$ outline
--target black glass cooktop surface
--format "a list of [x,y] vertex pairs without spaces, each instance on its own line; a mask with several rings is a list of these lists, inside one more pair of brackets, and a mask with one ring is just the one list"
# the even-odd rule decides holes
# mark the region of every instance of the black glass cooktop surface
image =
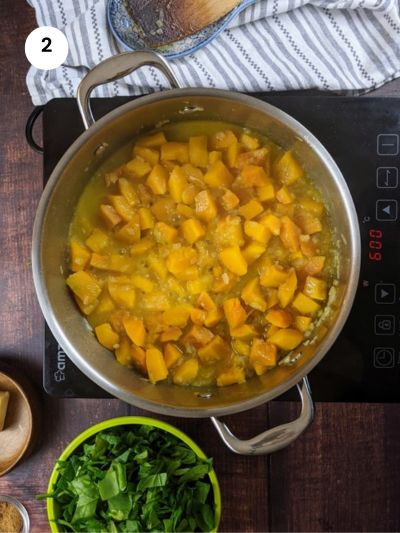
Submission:
[[[297,96],[259,94],[258,97],[284,110],[305,125],[326,147],[338,164],[347,182],[356,206],[362,239],[362,265],[358,290],[351,314],[342,332],[329,352],[309,376],[314,399],[318,401],[400,402],[400,230],[399,218],[400,122],[400,98],[367,98],[328,96]],[[44,175],[45,181],[62,155],[83,130],[76,103],[74,99],[57,99],[48,103],[43,113]],[[108,397],[106,393],[80,372],[64,353],[46,326],[46,338],[44,363],[44,387],[50,395],[62,397]],[[127,98],[93,100],[94,115],[99,117],[125,102]],[[291,392],[284,399],[297,398]]]

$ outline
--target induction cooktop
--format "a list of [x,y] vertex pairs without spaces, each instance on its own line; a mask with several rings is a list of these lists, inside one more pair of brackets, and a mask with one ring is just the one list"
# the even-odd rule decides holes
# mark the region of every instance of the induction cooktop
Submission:
[[[318,401],[369,402],[400,402],[400,225],[399,221],[400,121],[400,98],[346,97],[338,96],[274,95],[262,93],[255,96],[276,106],[300,121],[322,142],[338,164],[347,182],[356,206],[360,227],[362,244],[361,271],[356,298],[349,318],[342,332],[329,352],[309,376],[314,399]],[[108,394],[83,375],[69,359],[46,326],[44,364],[44,387],[48,394],[58,397],[75,397],[106,398]],[[44,175],[45,182],[61,156],[83,130],[75,99],[56,99],[46,104],[43,114]],[[117,97],[110,99],[94,99],[92,106],[97,119],[130,99]],[[290,392],[278,399],[295,399],[297,395]]]

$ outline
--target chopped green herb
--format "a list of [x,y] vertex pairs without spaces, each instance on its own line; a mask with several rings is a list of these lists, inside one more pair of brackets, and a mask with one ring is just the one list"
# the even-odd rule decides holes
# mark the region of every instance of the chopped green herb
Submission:
[[212,467],[212,459],[203,460],[177,438],[169,433],[150,426],[133,426],[100,432],[90,439],[65,461],[59,461],[58,466],[60,474],[51,494],[39,497],[52,497],[59,504],[60,516],[56,521],[61,531],[88,532],[120,532],[135,533],[147,531],[211,531],[215,526],[215,513],[212,488],[208,475]]

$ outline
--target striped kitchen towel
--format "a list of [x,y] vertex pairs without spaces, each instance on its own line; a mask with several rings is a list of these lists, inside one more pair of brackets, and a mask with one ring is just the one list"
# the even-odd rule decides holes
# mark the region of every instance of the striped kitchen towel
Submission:
[[[184,86],[220,88],[248,92],[294,90],[315,88],[328,91],[352,91],[357,94],[371,90],[400,75],[400,0],[259,0],[244,11],[215,39],[205,47],[185,57],[171,61],[174,72]],[[104,59],[121,51],[108,30],[106,19],[106,0],[29,0],[36,11],[38,24],[59,27],[65,34],[69,43],[69,54],[63,66],[50,71],[41,71],[31,67],[27,76],[27,83],[34,104],[43,104],[55,97],[74,97],[78,84],[88,70]],[[96,89],[95,96],[104,97],[141,94],[168,88],[168,83],[158,71],[151,67],[145,67],[122,80]]]

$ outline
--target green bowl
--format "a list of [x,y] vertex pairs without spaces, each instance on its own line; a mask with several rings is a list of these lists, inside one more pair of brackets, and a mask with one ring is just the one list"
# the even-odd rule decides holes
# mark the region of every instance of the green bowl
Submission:
[[[146,417],[130,416],[109,419],[90,427],[75,437],[63,451],[58,460],[65,461],[80,446],[89,438],[101,431],[119,426],[140,425],[152,426],[170,433],[178,438],[188,446],[202,459],[206,459],[207,457],[197,444],[184,433],[175,427],[162,421]],[[221,514],[221,496],[219,484],[213,468],[208,475],[213,488],[215,511],[215,527],[213,533],[218,530]],[[58,505],[53,498],[47,498],[47,515],[52,533],[59,533],[58,525],[55,522],[58,516]],[[51,493],[53,488],[59,476],[59,471],[56,463],[50,477],[47,492]]]

